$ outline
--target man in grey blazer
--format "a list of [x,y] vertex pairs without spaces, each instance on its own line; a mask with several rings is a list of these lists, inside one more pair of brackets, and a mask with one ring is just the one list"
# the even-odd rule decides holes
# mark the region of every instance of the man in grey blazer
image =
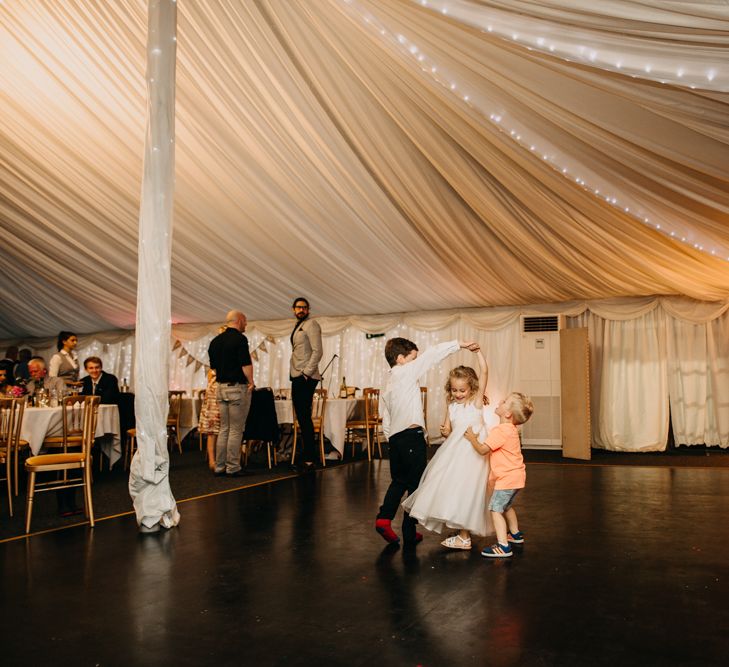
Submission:
[[310,306],[307,298],[299,297],[293,301],[293,311],[297,321],[291,335],[292,354],[290,364],[290,378],[292,382],[292,402],[299,425],[303,444],[301,451],[305,468],[313,468],[316,457],[315,435],[312,420],[312,404],[314,393],[321,378],[318,365],[323,353],[320,325],[315,321],[309,319]]

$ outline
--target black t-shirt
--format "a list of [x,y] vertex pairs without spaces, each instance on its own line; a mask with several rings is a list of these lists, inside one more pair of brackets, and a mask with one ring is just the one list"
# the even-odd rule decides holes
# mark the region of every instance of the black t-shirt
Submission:
[[247,384],[247,380],[242,370],[243,366],[251,365],[251,361],[247,338],[236,329],[229,327],[211,341],[208,351],[211,367],[216,373],[217,383],[240,383]]

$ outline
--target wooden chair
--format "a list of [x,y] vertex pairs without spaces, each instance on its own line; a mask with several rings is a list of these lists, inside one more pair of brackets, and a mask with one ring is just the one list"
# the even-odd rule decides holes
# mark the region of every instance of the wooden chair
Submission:
[[[321,462],[323,467],[325,466],[324,435],[323,429],[326,410],[327,395],[328,393],[326,389],[321,388],[315,390],[312,403],[312,419],[315,435],[318,436]],[[291,464],[295,463],[295,459],[299,427],[294,409],[294,435],[291,459]]]
[[4,477],[0,477],[0,481],[6,481],[8,500],[9,516],[13,517],[13,469],[12,460],[15,455],[15,471],[16,481],[15,486],[17,490],[17,452],[20,440],[20,432],[25,404],[25,399],[15,398],[0,398],[0,465],[4,464],[5,468]]
[[246,423],[243,439],[246,444],[244,458],[244,466],[248,465],[249,456],[253,449],[265,445],[267,449],[268,468],[272,469],[272,459],[273,465],[277,465],[276,445],[280,438],[279,427],[276,412],[274,393],[270,387],[254,389],[250,409]]
[[423,409],[424,421],[425,428],[424,429],[426,442],[428,446],[431,444],[430,442],[427,417],[427,413],[428,395],[427,396],[428,388],[426,387],[420,387],[422,408]]
[[[83,487],[85,511],[92,528],[95,524],[93,510],[91,490],[91,449],[93,445],[100,400],[99,396],[83,396],[82,416],[82,431],[80,451],[51,454],[45,454],[29,457],[24,464],[29,476],[25,530],[26,534],[30,532],[34,497],[36,492],[56,490],[66,488]],[[40,473],[61,471],[64,473],[63,477],[41,484],[36,484],[36,475]],[[75,478],[69,479],[66,474],[71,470],[80,470],[82,474],[81,479]]]
[[168,392],[169,400],[169,406],[167,422],[168,442],[171,450],[173,440],[177,445],[178,451],[182,453],[180,434],[180,418],[181,404],[184,391],[178,390],[173,390]]
[[44,439],[42,445],[42,450],[55,449],[62,449],[65,453],[69,447],[75,447],[80,446],[82,437],[83,425],[83,408],[85,396],[77,394],[73,394],[62,399],[60,405],[62,409],[62,434],[59,436],[49,436]]
[[352,457],[354,457],[354,440],[352,436],[354,430],[361,430],[365,432],[367,447],[367,452],[368,460],[371,460],[375,441],[377,444],[379,456],[382,459],[381,443],[379,434],[379,430],[382,423],[382,419],[379,415],[379,408],[380,390],[375,388],[363,388],[364,418],[348,420],[346,424],[347,431],[346,436],[351,443],[352,451]]
[[136,449],[136,428],[128,429],[126,433],[126,441],[124,451],[124,469],[129,469],[130,463]]

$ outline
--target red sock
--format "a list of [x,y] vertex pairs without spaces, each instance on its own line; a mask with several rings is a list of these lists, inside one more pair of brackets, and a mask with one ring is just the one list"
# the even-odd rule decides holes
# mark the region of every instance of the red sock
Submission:
[[423,534],[419,532],[416,532],[415,542],[417,543],[422,542],[423,538]]
[[391,520],[385,519],[377,519],[375,528],[378,533],[389,543],[399,542],[399,537],[392,529],[391,524]]

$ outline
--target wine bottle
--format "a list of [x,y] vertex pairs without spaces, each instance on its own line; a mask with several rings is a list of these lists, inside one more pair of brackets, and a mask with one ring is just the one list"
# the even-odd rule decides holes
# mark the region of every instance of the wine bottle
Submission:
[[339,397],[342,398],[346,399],[347,395],[347,390],[346,379],[343,375],[341,386],[340,385]]

